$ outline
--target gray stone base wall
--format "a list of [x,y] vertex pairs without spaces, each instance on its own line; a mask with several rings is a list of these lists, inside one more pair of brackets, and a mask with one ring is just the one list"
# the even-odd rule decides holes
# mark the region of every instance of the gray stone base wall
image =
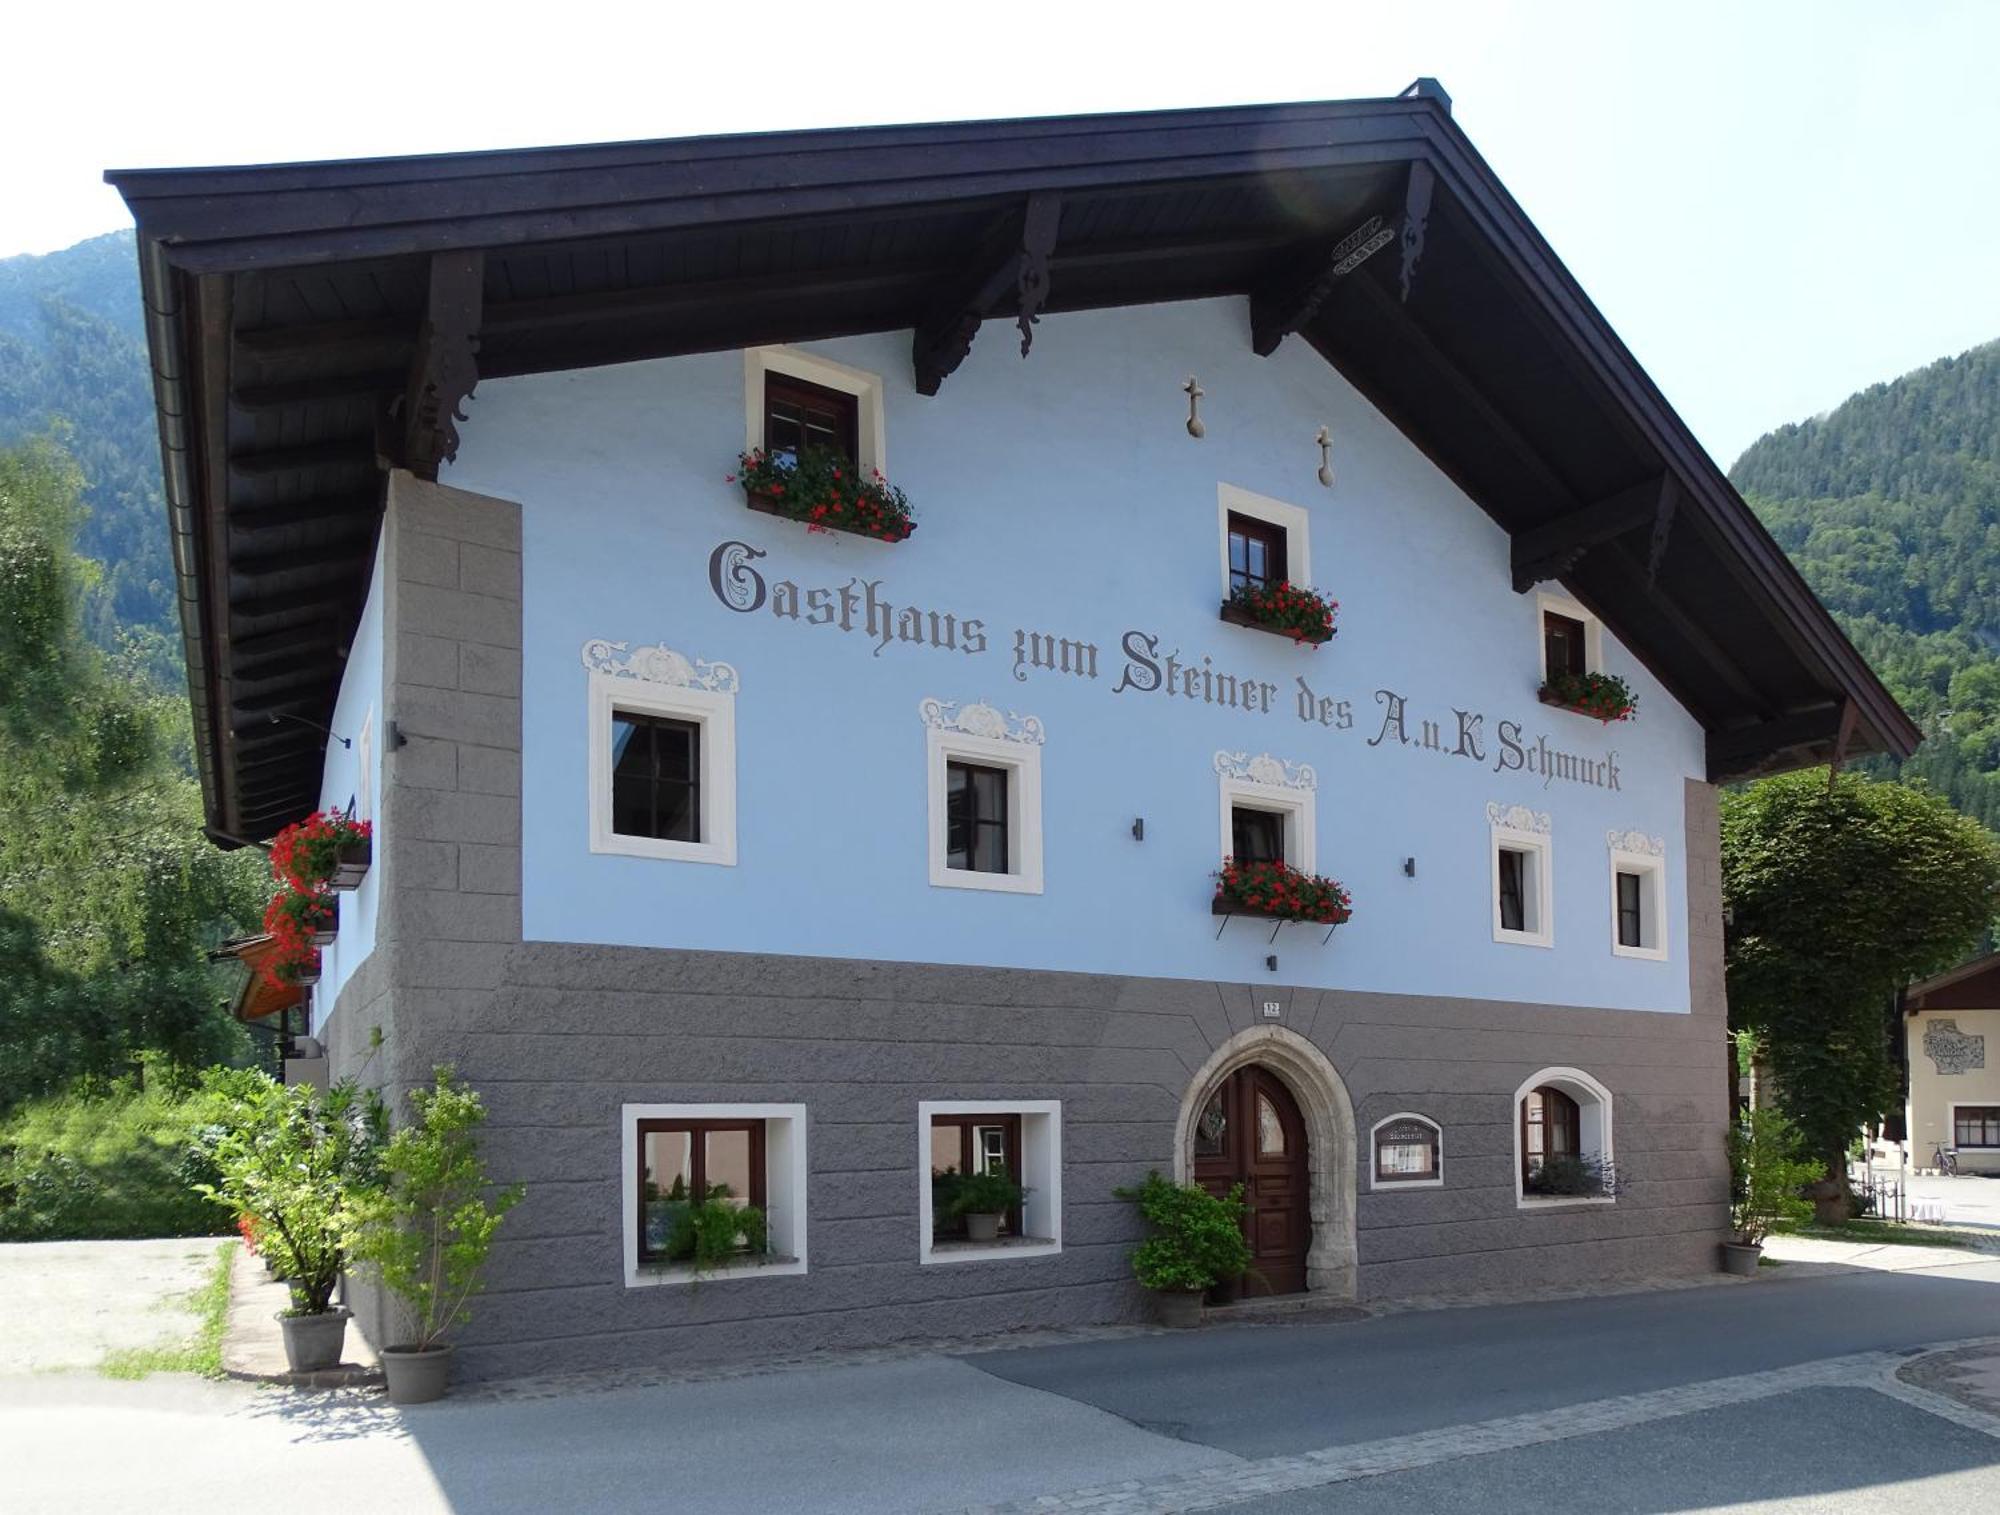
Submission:
[[[379,856],[385,899],[375,957],[342,994],[328,1029],[335,1074],[355,1073],[393,1099],[448,1061],[482,1091],[492,1115],[484,1144],[494,1179],[528,1186],[504,1227],[458,1358],[468,1378],[644,1364],[684,1364],[917,1337],[1140,1319],[1148,1306],[1128,1270],[1140,1223],[1114,1189],[1175,1165],[1175,1126],[1198,1071],[1228,1039],[1264,1021],[1258,1003],[1278,997],[1282,1024],[1325,1054],[1353,1101],[1358,1291],[1363,1298],[1711,1268],[1726,1216],[1728,1099],[1714,791],[1687,786],[1692,1014],[1656,1014],[1174,980],[523,942],[519,908],[519,509],[395,475],[388,510],[387,711],[411,741],[387,756]],[[810,1270],[804,1274],[628,1289],[623,1280],[622,1105],[696,1102],[803,1103],[808,1109]],[[920,1265],[917,1102],[929,1099],[1062,1100],[1064,1249],[1053,1257]],[[1522,1211],[1515,1202],[1513,1091],[1538,1070],[1556,1065],[1584,1070],[1613,1093],[1615,1155],[1628,1186],[1615,1205]],[[1371,1194],[1365,1147],[1370,1126],[1398,1111],[1422,1112],[1444,1128],[1444,1187]]]

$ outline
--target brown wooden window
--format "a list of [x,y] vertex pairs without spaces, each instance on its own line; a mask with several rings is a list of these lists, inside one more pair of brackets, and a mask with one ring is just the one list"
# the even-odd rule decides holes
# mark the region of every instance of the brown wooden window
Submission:
[[1401,1182],[1434,1182],[1440,1175],[1438,1130],[1426,1121],[1410,1118],[1390,1120],[1376,1129],[1374,1143],[1375,1181],[1379,1186]]
[[1552,611],[1545,611],[1543,615],[1543,630],[1545,649],[1546,677],[1552,679],[1565,674],[1581,677],[1588,672],[1586,629],[1583,621]]
[[1232,593],[1242,589],[1272,587],[1287,579],[1286,531],[1282,527],[1254,517],[1230,512],[1227,521],[1230,589]]
[[1581,1153],[1580,1108],[1575,1100],[1558,1089],[1545,1086],[1534,1090],[1524,1097],[1521,1108],[1523,1171],[1524,1180],[1531,1179],[1547,1160],[1579,1157]]
[[1524,851],[1503,847],[1497,853],[1500,923],[1504,931],[1527,932],[1526,894],[1528,875],[1528,856]]
[[765,1126],[762,1120],[644,1120],[637,1125],[640,1216],[639,1252],[640,1262],[671,1262],[679,1260],[673,1250],[679,1214],[691,1203],[714,1197],[740,1206],[766,1207]]
[[701,774],[701,726],[695,722],[614,710],[612,716],[612,830],[619,834],[698,843],[702,840],[700,792]]
[[1258,862],[1282,862],[1284,858],[1284,816],[1277,812],[1242,806],[1232,806],[1233,860],[1239,864]]
[[2000,1148],[2000,1106],[1977,1106],[1959,1105],[1953,1112],[1954,1146],[1958,1148]]
[[775,372],[766,372],[764,379],[764,449],[770,453],[797,453],[809,448],[830,448],[853,462],[858,459],[858,397]]
[[1616,873],[1617,908],[1617,941],[1622,946],[1639,948],[1647,945],[1643,939],[1643,880],[1640,874],[1621,870]]
[[1005,874],[1010,871],[1009,806],[1009,774],[1006,769],[949,760],[946,771],[947,867],[954,869]]
[[[955,1177],[965,1174],[1001,1172],[1018,1185],[1022,1172],[1020,1114],[1001,1113],[932,1115],[930,1154],[933,1195],[933,1238],[942,1240],[964,1236],[964,1219],[946,1214]],[[1002,1235],[1019,1236],[1023,1227],[1018,1206],[1002,1219]]]

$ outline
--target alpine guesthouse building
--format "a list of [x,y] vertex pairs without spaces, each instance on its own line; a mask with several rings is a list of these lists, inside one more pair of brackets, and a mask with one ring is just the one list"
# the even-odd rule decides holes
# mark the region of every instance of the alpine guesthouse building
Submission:
[[[111,173],[137,220],[201,778],[217,844],[252,844],[321,807],[372,820],[375,850],[310,995],[330,1071],[397,1094],[449,1062],[486,1097],[492,1175],[525,1184],[459,1353],[472,1376],[589,1368],[1144,1317],[1128,1258],[1142,1224],[1118,1191],[1152,1171],[1247,1189],[1257,1289],[1341,1300],[1711,1269],[1726,1219],[1729,1094],[1715,785],[1768,771],[1915,745],[1918,735],[1459,129],[1428,79],[1395,99],[837,131],[268,167]],[[769,1247],[699,1279],[665,1247],[663,1215],[691,1192],[761,1209]],[[825,529],[771,498],[803,468],[903,490],[916,528]],[[1352,904],[1340,925],[1257,912],[1217,889],[1225,856],[1338,880]],[[988,1241],[949,1216],[937,1179],[1003,1167],[1026,1191]],[[1276,634],[1245,608],[1288,582],[1339,602],[1330,641]],[[1637,698],[1625,721],[1568,708],[1601,674]]]

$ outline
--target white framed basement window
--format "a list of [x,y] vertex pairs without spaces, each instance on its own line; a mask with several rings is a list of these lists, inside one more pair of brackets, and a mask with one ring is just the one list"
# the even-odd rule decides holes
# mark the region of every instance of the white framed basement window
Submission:
[[1219,783],[1219,856],[1239,863],[1279,861],[1308,874],[1316,872],[1316,770],[1309,764],[1292,763],[1265,752],[1256,756],[1223,750],[1214,753],[1213,764]]
[[926,698],[918,708],[926,729],[927,846],[929,882],[938,887],[1032,894],[1043,893],[1042,754],[1045,732],[1040,719],[1002,711],[981,702],[962,703]]
[[[1514,1162],[1517,1207],[1526,1209],[1615,1203],[1616,1184],[1613,1141],[1613,1098],[1609,1090],[1591,1075],[1573,1067],[1547,1067],[1533,1074],[1516,1089],[1513,1100]],[[1592,1178],[1603,1181],[1599,1192],[1589,1192]],[[1578,1192],[1541,1192],[1574,1188]]]
[[[919,1262],[923,1264],[1034,1258],[1058,1254],[1062,1249],[1062,1202],[1061,1101],[920,1101],[918,1107]],[[982,1172],[1004,1168],[1025,1191],[1020,1208],[1002,1219],[999,1236],[989,1243],[954,1235],[950,1217],[940,1214],[938,1201],[948,1171],[965,1172],[967,1164]]]
[[804,1274],[807,1270],[807,1118],[804,1104],[628,1104],[621,1106],[624,1277],[627,1288],[695,1282],[694,1268],[677,1256],[681,1220],[691,1196],[709,1195],[740,1208],[754,1205],[764,1217],[767,1242],[762,1252],[744,1251],[740,1259],[703,1274],[701,1282]]
[[582,657],[588,673],[589,848],[596,853],[733,866],[737,860],[735,722],[736,670],[729,664],[690,659],[664,646],[639,646],[598,640],[585,644]]
[[1615,956],[1664,962],[1668,955],[1665,841],[1637,831],[1612,831],[1607,833],[1611,920],[1611,950]]
[[852,398],[851,436],[831,444],[842,450],[852,445],[859,468],[887,472],[883,379],[879,376],[790,346],[765,346],[745,350],[746,451],[765,449],[773,419],[769,380],[787,381]]
[[1553,924],[1551,822],[1548,812],[1534,812],[1524,806],[1490,803],[1486,808],[1489,825],[1489,873],[1491,885],[1493,939],[1498,943],[1548,948],[1553,946]]

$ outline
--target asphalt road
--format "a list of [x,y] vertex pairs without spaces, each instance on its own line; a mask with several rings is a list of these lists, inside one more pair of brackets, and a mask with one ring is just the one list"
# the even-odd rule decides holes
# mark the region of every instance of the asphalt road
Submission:
[[965,1359],[990,1374],[1088,1404],[1161,1434],[1255,1458],[1343,1445],[1809,1362],[1861,1351],[1900,1350],[2000,1333],[2000,1260],[1915,1273],[1861,1272],[1671,1292],[1402,1315],[1324,1326],[1255,1326],[988,1354]]

